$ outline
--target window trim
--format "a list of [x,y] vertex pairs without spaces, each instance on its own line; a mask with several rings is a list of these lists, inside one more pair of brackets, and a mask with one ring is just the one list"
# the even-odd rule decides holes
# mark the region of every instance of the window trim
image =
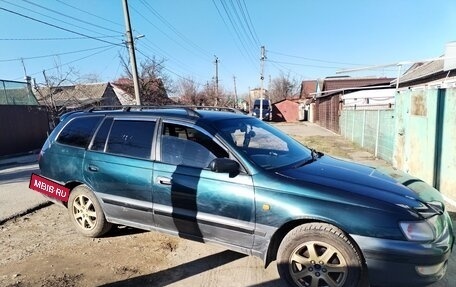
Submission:
[[[114,117],[110,116],[105,116],[99,125],[94,133],[90,142],[88,146],[87,150],[90,150],[92,152],[101,152],[106,153],[106,144],[110,134],[112,126],[114,122]],[[112,121],[107,134],[103,150],[92,150],[92,148],[95,138],[105,121],[109,120],[112,119]]]
[[173,124],[180,125],[186,127],[192,128],[202,133],[207,136],[223,149],[227,153],[229,158],[236,161],[240,164],[240,172],[246,174],[250,174],[244,165],[242,160],[239,159],[236,154],[231,151],[224,143],[224,142],[217,137],[211,134],[203,128],[193,123],[171,119],[167,119],[161,118],[159,122],[158,121],[159,126],[156,130],[155,149],[155,160],[163,164],[168,164],[162,161],[161,157],[162,135],[164,127],[164,124],[168,123]]

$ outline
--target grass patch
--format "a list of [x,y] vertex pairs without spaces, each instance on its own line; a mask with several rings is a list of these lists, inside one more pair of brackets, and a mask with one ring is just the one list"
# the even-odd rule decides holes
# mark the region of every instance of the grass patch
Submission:
[[332,155],[337,157],[350,158],[350,153],[356,151],[356,145],[348,141],[341,137],[337,136],[308,136],[304,137],[300,136],[293,137],[300,142],[308,147],[327,154]]

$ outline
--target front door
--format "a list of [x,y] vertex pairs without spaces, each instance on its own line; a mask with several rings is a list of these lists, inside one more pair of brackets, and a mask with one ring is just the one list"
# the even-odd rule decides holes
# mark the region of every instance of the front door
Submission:
[[211,172],[208,168],[209,163],[216,157],[229,157],[229,153],[209,135],[195,126],[180,124],[165,121],[162,126],[157,153],[157,161],[154,167],[154,217],[157,228],[177,233],[181,237],[202,241],[215,241],[242,248],[251,248],[253,242],[254,220],[254,192],[251,176],[245,173],[241,173],[233,177],[228,174]]

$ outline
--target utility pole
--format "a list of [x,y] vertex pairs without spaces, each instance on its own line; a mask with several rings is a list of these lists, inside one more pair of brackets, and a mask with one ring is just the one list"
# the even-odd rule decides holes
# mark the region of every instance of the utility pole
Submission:
[[218,104],[218,96],[219,98],[218,91],[218,65],[219,61],[217,56],[215,55],[214,54],[215,60],[215,92],[215,106],[219,105]]
[[30,97],[30,95],[33,94],[32,86],[31,81],[31,77],[27,75],[27,72],[25,64],[23,58],[21,58],[21,61],[23,66],[24,74],[24,78],[27,84],[28,92],[29,90],[28,97],[29,99]]
[[234,103],[234,108],[238,107],[237,106],[237,100],[238,102],[237,97],[236,82],[236,78],[233,74],[234,88],[234,98],[235,96]]
[[136,103],[137,105],[141,105],[141,104],[138,75],[136,63],[135,51],[134,46],[133,36],[132,36],[130,19],[128,5],[127,0],[123,0],[124,15],[125,19],[126,33],[127,39],[126,43],[129,49],[131,66],[133,79]]
[[265,53],[265,46],[261,46],[261,59],[260,57],[261,65],[261,71],[260,78],[261,82],[260,95],[260,107],[259,116],[260,120],[263,120],[263,104],[264,90],[263,86],[264,78],[264,62],[266,58]]
[[[56,106],[53,97],[53,87],[51,87],[50,83],[47,77],[46,72],[45,70],[42,71],[43,75],[44,79],[45,79],[46,85],[49,90],[50,105],[53,113],[53,115],[56,109]],[[46,103],[48,103],[44,95],[44,97]]]

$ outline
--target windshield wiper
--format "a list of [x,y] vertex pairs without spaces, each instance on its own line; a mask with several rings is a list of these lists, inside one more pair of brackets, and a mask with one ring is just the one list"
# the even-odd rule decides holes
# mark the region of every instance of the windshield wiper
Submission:
[[298,168],[306,165],[311,163],[315,161],[322,156],[323,156],[323,153],[319,152],[314,149],[311,149],[311,154],[310,158],[309,158],[304,161],[302,161],[295,165],[294,168]]

